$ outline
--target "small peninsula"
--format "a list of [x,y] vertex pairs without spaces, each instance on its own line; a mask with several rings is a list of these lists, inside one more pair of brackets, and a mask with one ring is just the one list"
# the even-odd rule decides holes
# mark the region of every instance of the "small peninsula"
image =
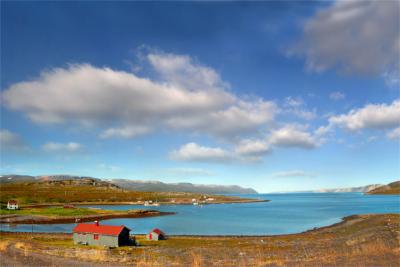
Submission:
[[10,210],[0,209],[0,223],[13,224],[50,224],[65,223],[88,222],[110,219],[123,218],[139,218],[169,215],[175,214],[172,212],[162,212],[154,210],[129,210],[125,211],[117,210],[107,210],[90,208],[74,207],[69,206],[65,207],[47,207],[25,208],[18,210]]

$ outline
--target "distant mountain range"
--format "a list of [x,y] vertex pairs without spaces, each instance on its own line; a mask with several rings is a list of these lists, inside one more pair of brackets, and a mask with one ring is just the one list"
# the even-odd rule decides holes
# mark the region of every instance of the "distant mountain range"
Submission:
[[245,188],[235,185],[209,185],[186,183],[166,183],[159,181],[136,180],[122,179],[102,179],[90,177],[86,177],[66,175],[46,175],[40,176],[18,175],[4,175],[0,177],[0,183],[28,182],[51,181],[78,180],[90,180],[104,183],[108,183],[124,189],[136,191],[157,192],[188,192],[193,193],[216,194],[255,194],[258,192],[251,188]]
[[251,188],[245,188],[235,185],[209,185],[186,183],[166,183],[158,181],[143,181],[139,180],[117,179],[116,178],[108,181],[122,188],[138,191],[161,192],[187,192],[196,193],[219,194],[255,194],[258,192]]
[[356,187],[342,188],[328,189],[321,189],[312,191],[312,192],[325,193],[335,193],[356,192],[360,192],[365,193],[375,189],[382,186],[382,184],[373,184],[364,186]]

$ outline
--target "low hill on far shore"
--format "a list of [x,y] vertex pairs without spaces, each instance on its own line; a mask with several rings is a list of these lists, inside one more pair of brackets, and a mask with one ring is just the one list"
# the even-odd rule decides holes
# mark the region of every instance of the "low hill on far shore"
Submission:
[[400,181],[396,181],[386,185],[384,185],[380,187],[374,189],[367,192],[367,194],[400,194]]
[[150,204],[154,203],[163,204],[191,204],[195,202],[199,204],[238,203],[259,202],[264,200],[242,198],[238,197],[219,195],[201,193],[179,192],[143,192],[126,189],[109,182],[97,179],[85,177],[85,178],[68,180],[47,180],[21,181],[4,183],[0,183],[0,202],[3,206],[11,199],[17,200],[21,205],[35,205],[39,204],[43,205],[66,204],[64,203],[75,204],[136,204],[143,205],[147,200]]
[[113,179],[109,181],[115,184],[122,188],[128,189],[136,191],[151,192],[187,192],[196,193],[219,194],[257,194],[257,191],[251,188],[245,188],[235,185],[209,185],[186,183],[165,183],[158,181],[143,181],[123,179]]
[[0,184],[7,184],[19,182],[44,182],[46,181],[51,182],[68,180],[69,181],[74,181],[77,186],[80,182],[85,183],[89,181],[96,182],[99,184],[104,183],[112,184],[120,188],[134,191],[147,192],[185,192],[192,193],[215,194],[257,194],[257,191],[251,188],[244,188],[237,185],[213,185],[203,184],[181,183],[165,183],[160,181],[140,180],[118,179],[101,179],[92,177],[65,175],[44,175],[40,176],[18,175],[2,175],[0,178]]

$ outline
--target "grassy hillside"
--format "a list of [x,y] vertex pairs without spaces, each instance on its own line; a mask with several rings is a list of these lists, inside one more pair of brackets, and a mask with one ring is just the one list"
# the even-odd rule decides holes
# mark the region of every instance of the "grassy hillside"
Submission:
[[395,181],[397,182],[390,183],[390,184],[379,187],[368,192],[367,194],[400,194],[400,181]]
[[[151,200],[160,202],[191,203],[192,198],[201,199],[202,194],[190,193],[173,193],[151,192],[139,192],[122,189],[117,186],[110,183],[88,179],[82,180],[47,181],[35,182],[25,182],[5,184],[0,184],[0,202],[4,205],[9,199],[16,199],[21,204],[59,203],[75,203],[96,202],[100,203],[121,202],[131,202]],[[241,201],[244,199],[224,196],[213,196],[215,202],[224,202]]]

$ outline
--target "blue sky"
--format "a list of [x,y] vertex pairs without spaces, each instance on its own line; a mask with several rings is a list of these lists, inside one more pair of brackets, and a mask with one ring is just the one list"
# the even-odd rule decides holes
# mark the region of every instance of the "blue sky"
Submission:
[[252,187],[261,192],[286,191],[363,185],[373,183],[387,183],[399,178],[400,99],[399,94],[399,16],[398,2],[270,2],[1,2],[1,173],[34,174],[70,174],[109,178],[149,179],[165,181],[239,185]]

